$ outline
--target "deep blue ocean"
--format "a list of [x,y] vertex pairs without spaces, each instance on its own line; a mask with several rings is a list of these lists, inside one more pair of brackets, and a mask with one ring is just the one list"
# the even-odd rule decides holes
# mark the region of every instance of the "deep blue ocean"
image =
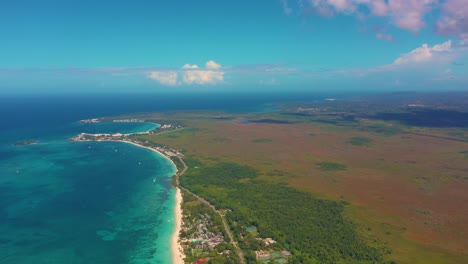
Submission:
[[[0,263],[16,264],[33,263],[171,263],[170,238],[174,228],[175,190],[171,184],[171,177],[176,170],[169,161],[155,153],[126,143],[110,142],[67,142],[68,138],[80,132],[101,133],[129,133],[154,129],[157,124],[145,123],[116,123],[82,124],[78,120],[90,118],[123,114],[175,110],[215,110],[231,112],[251,112],[274,111],[272,103],[280,101],[291,101],[320,100],[324,98],[314,95],[240,95],[152,95],[0,95]],[[36,140],[39,144],[20,146],[14,146],[20,140]]]

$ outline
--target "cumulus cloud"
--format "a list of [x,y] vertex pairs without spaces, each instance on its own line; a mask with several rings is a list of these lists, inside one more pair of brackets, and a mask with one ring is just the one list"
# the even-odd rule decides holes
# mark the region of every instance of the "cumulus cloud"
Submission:
[[178,75],[176,71],[153,71],[149,73],[148,77],[154,80],[156,80],[160,82],[160,83],[164,85],[173,86],[178,84]]
[[220,69],[221,67],[221,65],[212,60],[211,60],[207,62],[206,63],[206,68],[209,69]]
[[387,14],[388,8],[386,2],[383,0],[363,0],[362,3],[364,3],[368,4],[371,11],[373,15],[379,16],[383,16]]
[[426,62],[431,60],[438,59],[436,60],[444,59],[443,55],[450,51],[452,47],[452,43],[450,40],[441,44],[435,45],[431,47],[427,44],[423,44],[422,46],[415,49],[408,53],[404,54],[400,57],[395,60],[393,64],[398,65],[416,63]]
[[455,60],[465,53],[460,52],[460,47],[453,45],[452,41],[448,39],[448,41],[431,46],[427,44],[424,44],[417,48],[407,53],[402,54],[391,63],[368,68],[331,69],[324,72],[320,72],[320,76],[333,76],[338,75],[358,77],[364,77],[376,74],[388,74],[388,73],[401,75],[401,74],[409,76],[424,73],[425,76],[428,72],[440,74],[441,73],[447,74],[448,71],[446,70],[449,65],[454,65]]
[[194,65],[186,64],[181,68],[186,69],[198,69],[199,68],[198,65],[192,64]]
[[224,72],[222,71],[206,70],[189,70],[191,71],[186,71],[182,73],[182,79],[183,83],[188,84],[213,84],[221,82],[224,80]]
[[447,35],[452,35],[458,37],[463,41],[468,40],[468,3],[464,0],[448,0],[443,4],[442,11],[442,16],[439,20],[436,25],[436,29],[440,34]]
[[222,66],[214,61],[212,60],[205,63],[205,69],[200,68],[197,64],[187,64],[183,65],[181,70],[167,70],[151,71],[148,73],[148,77],[159,82],[164,85],[172,86],[179,85],[192,85],[194,84],[203,85],[220,83],[224,81],[225,72],[221,70]]
[[[464,40],[468,40],[468,5],[466,0],[310,0],[306,1],[302,0],[298,0],[297,6],[304,10],[312,9],[317,13],[323,16],[330,17],[338,14],[353,15],[361,19],[369,16],[385,18],[392,24],[399,28],[415,32],[419,31],[427,26],[425,19],[430,13],[435,18],[436,22],[435,26],[438,33],[445,35],[452,35]],[[289,8],[284,12],[290,15],[292,11],[286,0],[282,0],[283,4],[283,8]],[[435,10],[439,12],[431,12]]]
[[388,9],[387,13],[391,17],[394,24],[399,27],[405,29],[415,32],[420,30],[425,27],[424,16],[433,9],[438,0],[390,0],[387,5]]
[[[357,7],[353,4],[351,0],[327,0],[328,4],[334,8],[338,11],[354,11],[356,8]],[[315,2],[317,5],[317,2],[324,2],[322,1],[316,0],[312,1]]]
[[201,69],[196,65],[191,65],[187,64],[182,68],[186,70],[182,72],[182,82],[185,84],[197,84],[201,85],[206,84],[212,84],[219,83],[224,81],[224,77],[225,71],[220,70],[222,66],[211,59],[210,61],[206,62],[205,67],[207,69]]

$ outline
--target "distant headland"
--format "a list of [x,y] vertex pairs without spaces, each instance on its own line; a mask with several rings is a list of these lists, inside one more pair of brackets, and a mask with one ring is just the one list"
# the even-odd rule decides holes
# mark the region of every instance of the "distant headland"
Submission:
[[82,123],[88,124],[91,123],[95,123],[108,122],[125,123],[141,122],[145,122],[145,120],[137,119],[122,119],[106,120],[102,118],[94,118],[90,119],[84,119],[79,121]]
[[24,140],[20,141],[15,142],[14,146],[15,145],[16,146],[20,146],[33,145],[38,143],[38,141],[34,140]]

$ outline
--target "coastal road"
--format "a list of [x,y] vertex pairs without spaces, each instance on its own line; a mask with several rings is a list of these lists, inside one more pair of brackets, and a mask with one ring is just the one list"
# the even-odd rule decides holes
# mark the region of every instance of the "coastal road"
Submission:
[[[181,173],[177,172],[175,176],[176,176],[175,184],[179,189],[188,193],[195,197],[201,202],[207,205],[221,217],[225,230],[229,237],[231,243],[235,248],[240,259],[240,264],[245,264],[244,255],[234,238],[223,214],[213,205],[203,198],[193,193],[187,189],[180,185],[179,178],[181,176],[187,171],[188,167],[185,162],[180,155],[176,155],[183,167]],[[124,142],[133,144],[144,148],[148,148],[156,151],[170,158],[171,155],[166,154],[165,151],[147,145],[141,142],[135,140],[129,139],[126,134],[122,137],[116,138],[107,135],[93,134],[86,134],[94,137],[91,139],[82,138],[81,134],[70,139],[72,141],[103,141]],[[173,132],[172,130],[167,132]],[[175,150],[174,153],[178,153]]]
[[180,185],[179,178],[181,176],[187,171],[188,167],[182,158],[178,155],[176,156],[183,165],[183,168],[181,172],[176,174],[176,186],[182,190],[192,195],[197,198],[200,202],[204,203],[217,213],[221,218],[224,226],[224,228],[229,237],[231,243],[234,247],[235,248],[240,259],[240,264],[245,264],[244,259],[244,255],[234,238],[225,218],[225,217],[220,211],[216,209],[216,207],[209,202],[203,198],[193,193]]

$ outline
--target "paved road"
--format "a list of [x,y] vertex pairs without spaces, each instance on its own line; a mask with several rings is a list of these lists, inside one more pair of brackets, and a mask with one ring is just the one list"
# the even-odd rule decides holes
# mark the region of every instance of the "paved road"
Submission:
[[245,264],[244,259],[244,255],[234,238],[224,216],[220,211],[216,209],[216,207],[203,198],[193,193],[187,189],[180,185],[179,178],[181,176],[187,171],[188,167],[184,161],[180,156],[177,156],[179,160],[183,165],[183,168],[181,172],[176,174],[176,186],[178,187],[182,190],[192,195],[197,198],[200,202],[204,203],[217,213],[221,218],[224,226],[224,228],[229,237],[231,243],[234,247],[235,248],[240,259],[240,264]]
[[[183,168],[181,172],[176,172],[176,179],[175,183],[177,187],[186,192],[192,195],[197,198],[200,202],[204,203],[217,213],[221,217],[224,227],[224,228],[229,237],[231,243],[235,248],[240,259],[240,264],[245,264],[244,257],[243,253],[239,247],[237,242],[235,241],[233,236],[223,214],[213,205],[203,198],[193,193],[187,189],[180,185],[179,178],[181,176],[187,171],[188,167],[182,158],[178,154],[177,157],[182,164],[183,164]],[[106,139],[102,141],[115,141],[131,143],[136,144],[140,146],[154,148],[150,146],[147,146],[143,143],[126,138],[127,139]],[[91,141],[100,140],[98,139],[90,140]],[[176,130],[167,131],[167,132],[172,132]],[[75,141],[84,141],[80,139]],[[161,134],[165,132],[161,132]]]

